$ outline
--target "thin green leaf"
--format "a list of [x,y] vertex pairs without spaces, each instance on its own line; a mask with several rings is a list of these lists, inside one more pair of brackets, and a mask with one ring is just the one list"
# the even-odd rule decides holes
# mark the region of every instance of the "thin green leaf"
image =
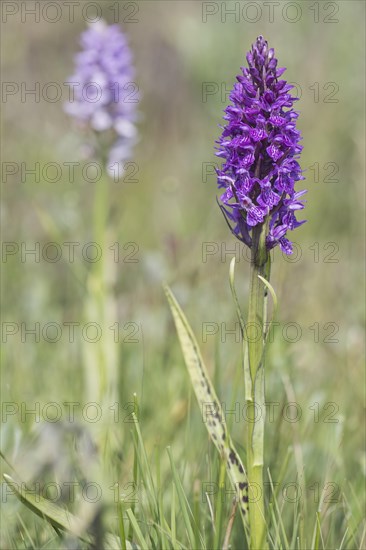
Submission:
[[229,279],[232,296],[236,307],[236,310],[241,329],[242,337],[243,368],[244,377],[245,399],[247,401],[252,401],[252,381],[250,372],[249,357],[247,339],[245,338],[246,332],[246,327],[245,323],[240,306],[235,287],[235,264],[236,260],[234,255],[230,263]]
[[256,466],[263,466],[264,446],[265,413],[265,405],[264,370],[264,361],[265,353],[268,341],[268,337],[278,306],[277,296],[271,284],[265,278],[260,275],[257,276],[263,283],[269,291],[271,295],[274,304],[271,319],[266,331],[262,355],[257,371],[254,386],[255,402],[261,412],[260,416],[254,423],[252,440],[253,454],[253,464]]
[[24,483],[17,482],[10,476],[6,474],[3,474],[4,479],[9,486],[22,503],[30,509],[35,514],[49,522],[54,528],[64,530],[76,536],[85,542],[90,543],[92,538],[82,533],[84,533],[86,527],[83,521],[69,512],[50,502],[40,495],[35,495],[34,492],[28,491],[25,487]]
[[274,518],[273,523],[275,524],[277,523],[280,529],[280,532],[283,538],[285,546],[285,548],[289,548],[289,542],[287,537],[285,528],[283,520],[283,515],[278,505],[278,501],[276,497],[273,483],[271,475],[269,471],[268,469],[268,471],[269,480],[270,484],[271,492],[273,496],[274,514]]
[[257,370],[254,387],[255,397],[255,403],[258,408],[259,413],[255,419],[253,428],[252,437],[253,466],[263,466],[264,446],[265,409],[264,375],[263,361],[262,360]]
[[139,448],[139,452],[135,448],[135,453],[137,457],[139,465],[139,469],[141,477],[147,489],[147,494],[150,510],[154,518],[154,521],[158,522],[159,515],[159,511],[157,497],[150,466],[147,456],[137,417],[136,417],[135,413],[132,413],[132,419],[133,417],[135,431],[137,438],[137,443]]
[[184,521],[186,528],[190,544],[193,549],[195,547],[194,524],[194,517],[186,496],[180,479],[177,471],[175,465],[170,448],[168,446],[167,450],[170,462],[173,479],[177,492],[178,498],[183,516]]
[[140,545],[141,550],[150,550],[150,546],[149,545],[146,541],[139,526],[135,516],[131,509],[130,508],[126,510],[126,513],[130,522],[132,525],[134,533]]
[[177,544],[176,533],[176,493],[175,484],[173,480],[172,484],[172,488],[171,507],[171,537],[173,548],[176,548]]
[[165,287],[166,294],[173,316],[185,361],[207,430],[213,442],[226,464],[227,473],[232,484],[236,490],[241,514],[244,526],[247,527],[248,497],[248,486],[246,473],[240,457],[235,448],[228,432],[223,412],[205,366],[195,337],[180,307],[170,289]]
[[273,307],[271,319],[267,329],[266,332],[265,344],[267,342],[271,327],[276,315],[278,307],[278,300],[273,286],[269,283],[270,282],[260,275],[258,275],[258,277],[264,284],[268,289],[271,295],[273,302]]
[[[38,516],[45,520],[49,523],[57,530],[65,531],[75,536],[88,544],[92,544],[93,540],[91,536],[85,532],[88,525],[86,522],[62,508],[52,503],[40,495],[26,489],[24,483],[16,481],[9,475],[3,474],[4,479],[14,493],[25,506]],[[105,548],[112,550],[121,550],[121,543],[120,538],[108,533],[105,538]],[[139,548],[135,545],[126,540],[126,550],[132,550]]]

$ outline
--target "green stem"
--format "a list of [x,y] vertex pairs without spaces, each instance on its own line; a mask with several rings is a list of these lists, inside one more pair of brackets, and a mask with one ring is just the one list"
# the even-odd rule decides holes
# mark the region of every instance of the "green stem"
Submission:
[[226,465],[225,461],[221,461],[220,465],[219,478],[219,490],[217,495],[216,504],[216,508],[215,525],[216,527],[213,548],[219,548],[220,546],[222,526],[222,518],[223,514],[222,505],[223,497],[225,494],[225,485]]
[[[109,206],[109,189],[107,177],[103,176],[96,184],[94,200],[94,230],[95,240],[99,246],[102,252],[101,258],[95,263],[92,275],[94,283],[93,285],[95,305],[98,317],[98,321],[102,327],[103,337],[98,344],[97,348],[99,373],[99,401],[101,402],[106,397],[108,390],[108,382],[106,358],[104,346],[104,336],[106,332],[105,319],[106,313],[105,309],[106,305],[107,293],[105,272],[106,266],[105,262],[106,254],[106,237]],[[106,163],[106,159],[105,155],[101,155],[101,164],[104,170]]]
[[265,304],[265,287],[258,276],[260,275],[268,280],[269,272],[269,258],[265,244],[265,238],[268,227],[264,224],[253,229],[253,240],[251,264],[251,275],[247,335],[248,354],[251,383],[251,391],[247,398],[247,418],[252,420],[248,421],[247,438],[247,469],[249,485],[249,500],[250,544],[251,550],[264,550],[268,549],[264,505],[263,474],[264,423],[265,417],[264,374],[263,360],[264,356],[264,338],[266,309]]
[[109,195],[108,182],[106,177],[102,177],[96,184],[94,200],[94,232],[96,241],[102,250],[102,257],[95,265],[95,273],[99,280],[98,290],[100,293],[100,298],[103,294],[104,280],[104,266],[106,231],[109,207]]

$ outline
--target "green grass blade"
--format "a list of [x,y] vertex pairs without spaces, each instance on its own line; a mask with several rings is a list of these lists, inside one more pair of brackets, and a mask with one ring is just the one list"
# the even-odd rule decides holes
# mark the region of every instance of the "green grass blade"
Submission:
[[132,415],[134,422],[135,433],[137,437],[137,447],[135,450],[139,465],[139,469],[141,477],[145,485],[147,492],[147,496],[151,513],[153,516],[155,522],[158,522],[159,514],[158,502],[155,487],[152,476],[150,465],[148,461],[147,455],[139,425],[139,422],[134,412]]
[[156,449],[156,469],[157,489],[159,516],[158,532],[160,535],[160,546],[161,550],[168,550],[168,543],[166,537],[166,533],[168,533],[169,527],[167,523],[164,515],[163,496],[163,491],[161,483],[161,477],[160,450],[158,446]]
[[198,548],[200,547],[200,530],[199,532],[201,522],[200,519],[201,512],[200,501],[200,482],[197,480],[195,480],[194,485],[194,527],[195,543],[195,547]]
[[123,514],[123,509],[121,501],[120,500],[117,504],[117,509],[119,526],[121,545],[121,550],[127,550],[126,542],[125,529]]
[[177,544],[176,535],[176,491],[174,481],[172,483],[172,487],[171,508],[171,537],[173,548],[176,548]]
[[[133,479],[134,487],[138,487],[138,465],[137,450],[135,445],[134,444],[133,467]],[[138,414],[139,406],[136,392],[133,394],[134,408],[134,412]],[[132,538],[132,526],[133,525],[129,524],[129,528],[127,538],[130,539]],[[135,503],[134,501],[131,505],[131,509],[134,514],[135,512]]]
[[170,462],[173,479],[175,486],[183,517],[184,522],[187,532],[191,548],[195,548],[194,522],[194,518],[193,514],[191,510],[180,479],[177,471],[175,465],[170,448],[168,446],[167,450]]
[[[37,544],[32,538],[27,527],[24,522],[22,517],[21,514],[17,514],[17,518],[24,532],[28,539],[32,550],[37,550]],[[26,543],[23,537],[24,536],[22,536],[24,543],[25,546],[26,544]],[[54,528],[57,533],[58,535],[59,533],[59,531]]]
[[149,545],[146,541],[139,526],[135,516],[130,508],[126,510],[126,513],[130,522],[132,525],[134,534],[135,534],[137,540],[138,540],[141,550],[150,550],[150,546]]
[[269,481],[270,483],[271,493],[273,496],[273,522],[276,526],[276,529],[280,535],[281,533],[285,546],[285,548],[289,548],[289,542],[287,537],[285,528],[282,515],[282,512],[279,507],[275,492],[272,478],[270,473],[268,470]]

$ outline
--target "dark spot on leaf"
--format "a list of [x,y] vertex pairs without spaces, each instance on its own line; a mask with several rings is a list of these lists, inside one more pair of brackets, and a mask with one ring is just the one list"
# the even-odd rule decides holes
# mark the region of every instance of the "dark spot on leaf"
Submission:
[[231,450],[229,456],[229,458],[232,463],[232,464],[236,464],[238,462],[234,452],[235,451]]

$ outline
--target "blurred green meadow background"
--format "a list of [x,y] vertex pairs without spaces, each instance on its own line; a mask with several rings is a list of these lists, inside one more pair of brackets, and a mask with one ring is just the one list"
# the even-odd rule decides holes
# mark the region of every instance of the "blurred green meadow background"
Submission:
[[[75,2],[72,19],[67,2],[31,2],[2,2],[1,44],[2,104],[2,418],[1,449],[9,463],[2,461],[2,473],[12,474],[10,463],[28,484],[54,482],[60,485],[87,477],[104,489],[97,500],[109,529],[119,533],[114,486],[126,506],[132,506],[149,546],[161,547],[156,528],[145,508],[148,490],[141,471],[148,466],[136,462],[135,410],[163,514],[170,518],[174,497],[172,470],[166,448],[170,449],[200,533],[196,547],[215,547],[214,526],[218,508],[218,462],[192,391],[161,284],[170,283],[193,328],[219,396],[225,406],[233,437],[245,458],[244,438],[245,416],[238,326],[228,280],[229,262],[236,255],[236,284],[244,311],[248,299],[249,263],[245,248],[230,234],[216,202],[214,145],[231,88],[252,42],[261,33],[276,51],[280,66],[288,67],[284,77],[296,86],[304,150],[300,164],[305,171],[308,203],[303,213],[308,222],[294,233],[295,254],[287,258],[275,250],[271,280],[280,303],[266,369],[267,415],[265,451],[268,513],[277,517],[271,528],[278,548],[364,548],[365,473],[364,367],[365,111],[365,3],[360,1],[238,2],[151,1],[133,2]],[[84,170],[83,136],[63,110],[80,34],[100,13],[108,23],[118,22],[127,35],[133,53],[139,92],[139,142],[123,179],[117,182]],[[78,547],[74,539],[58,539],[54,531],[13,496],[2,482],[2,548]],[[164,547],[191,548],[181,506],[176,502],[175,544],[167,535]],[[98,190],[107,188],[108,213],[104,232],[98,234]],[[79,513],[82,499],[78,484],[76,500],[51,491],[44,496]],[[101,362],[112,372],[113,384],[106,392],[96,386]],[[221,548],[231,509],[232,493],[223,496]],[[96,441],[86,460],[80,458],[79,434]],[[233,548],[246,548],[239,520],[235,521],[232,539]],[[79,435],[63,440],[70,424]],[[268,480],[278,483],[275,499]],[[75,176],[70,178],[70,163],[75,163]]]

